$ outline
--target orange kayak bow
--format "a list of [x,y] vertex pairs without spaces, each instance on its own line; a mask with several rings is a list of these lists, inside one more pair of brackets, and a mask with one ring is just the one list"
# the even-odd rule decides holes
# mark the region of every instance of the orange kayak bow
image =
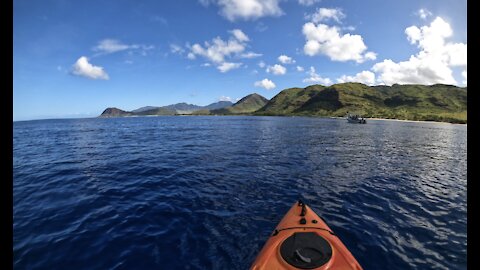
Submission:
[[271,269],[305,269],[328,270],[326,269],[345,270],[350,269],[361,270],[362,268],[350,252],[341,241],[318,215],[302,201],[298,201],[290,209],[280,222],[268,240],[252,265],[250,270]]

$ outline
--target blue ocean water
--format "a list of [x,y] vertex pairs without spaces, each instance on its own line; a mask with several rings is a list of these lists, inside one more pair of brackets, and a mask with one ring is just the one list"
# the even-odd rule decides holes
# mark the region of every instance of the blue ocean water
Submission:
[[345,120],[295,117],[261,117],[168,116],[160,117],[74,119],[15,122],[13,133],[14,269],[247,269],[279,221],[297,199],[302,198],[326,221],[365,269],[466,269],[467,253],[467,175],[467,136],[465,125],[370,120],[366,125],[347,124]]

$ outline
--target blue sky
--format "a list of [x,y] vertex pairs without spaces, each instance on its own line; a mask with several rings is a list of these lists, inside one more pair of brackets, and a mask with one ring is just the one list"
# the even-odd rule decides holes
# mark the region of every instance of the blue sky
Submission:
[[425,1],[279,0],[149,0],[145,1],[119,0],[89,1],[45,0],[14,0],[13,32],[13,120],[80,117],[95,117],[109,106],[131,111],[142,106],[161,106],[181,102],[205,105],[221,100],[236,100],[255,91],[269,99],[285,88],[302,87],[313,84],[328,85],[341,82],[356,81],[370,85],[419,83],[426,84],[443,83],[465,86],[467,73],[466,54],[467,42],[466,1],[450,0]]

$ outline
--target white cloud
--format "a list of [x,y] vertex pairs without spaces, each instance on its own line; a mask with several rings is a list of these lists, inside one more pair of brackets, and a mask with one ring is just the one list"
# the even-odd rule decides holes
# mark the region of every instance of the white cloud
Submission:
[[457,43],[453,44],[446,44],[444,50],[445,48],[445,54],[446,54],[448,58],[448,62],[450,66],[467,66],[467,44],[461,43]]
[[245,48],[244,44],[240,43],[236,40],[232,39],[225,41],[218,37],[213,39],[212,44],[205,42],[205,48],[199,44],[194,44],[191,49],[193,54],[202,56],[212,62],[219,64],[223,63],[225,60],[225,58],[237,53],[241,53]]
[[233,35],[238,41],[243,42],[247,42],[249,41],[249,37],[239,29],[235,29],[230,31],[229,32],[233,34]]
[[281,55],[278,57],[278,61],[279,61],[284,64],[291,64],[295,63],[295,60],[294,60],[290,57],[286,55]]
[[210,67],[212,65],[209,63],[204,63],[200,66],[206,67]]
[[318,74],[316,73],[315,68],[311,66],[309,72],[306,73],[308,73],[310,77],[303,80],[303,82],[310,83],[319,83],[323,85],[331,85],[332,83],[331,79],[322,77]]
[[224,62],[217,66],[217,68],[220,72],[224,73],[230,70],[238,68],[243,64],[241,63],[236,63]]
[[428,17],[432,15],[432,14],[429,10],[425,9],[421,8],[423,9],[419,9],[416,13],[416,15],[420,17],[421,19],[426,20],[427,18]]
[[220,6],[220,14],[230,21],[234,21],[238,19],[250,20],[254,20],[262,17],[269,16],[279,16],[283,14],[283,12],[279,6],[279,2],[282,0],[200,0],[200,3],[207,7],[210,4],[214,4]]
[[185,51],[182,47],[176,44],[170,44],[170,51],[175,54],[183,54]]
[[95,66],[91,64],[88,62],[88,58],[84,56],[81,56],[76,62],[73,66],[72,73],[72,74],[85,77],[91,79],[99,79],[108,80],[109,78],[108,74],[103,70],[103,67]]
[[98,45],[93,48],[94,51],[98,51],[106,53],[112,53],[120,51],[129,49],[130,47],[129,45],[123,44],[119,41],[114,39],[105,39],[100,41]]
[[306,55],[313,56],[322,54],[327,56],[334,61],[340,61],[342,62],[351,60],[356,62],[361,63],[367,60],[373,60],[376,58],[376,54],[372,52],[366,52],[367,48],[363,41],[363,38],[359,35],[354,35],[348,34],[341,35],[338,28],[334,26],[333,27],[323,24],[318,24],[317,27],[314,23],[310,22],[303,25],[303,33],[306,38],[306,43],[304,46],[304,52]]
[[364,59],[367,60],[375,60],[376,58],[376,53],[372,52],[368,52],[364,54]]
[[265,72],[272,73],[275,75],[282,75],[286,74],[286,68],[281,65],[277,64],[273,65],[275,66],[268,66]]
[[318,8],[315,13],[306,16],[305,18],[315,23],[324,22],[331,20],[338,22],[336,23],[340,23],[343,18],[345,18],[345,14],[338,8],[331,8],[333,9],[325,8]]
[[261,61],[258,63],[258,65],[260,68],[264,68],[266,66],[265,62]]
[[227,61],[233,57],[242,58],[251,58],[261,56],[253,52],[243,53],[249,40],[248,36],[238,29],[233,30],[229,31],[231,35],[227,42],[219,37],[214,38],[212,41],[205,41],[203,46],[197,43],[191,46],[187,45],[190,51],[187,55],[187,58],[192,59],[196,59],[197,56],[201,56],[216,66],[222,73],[240,67],[243,63],[234,63]]
[[219,101],[228,101],[232,102],[232,98],[227,96],[221,96],[219,99]]
[[154,49],[154,46],[152,45],[134,44],[130,45],[124,44],[118,40],[114,39],[104,39],[99,42],[96,46],[92,48],[93,51],[97,51],[100,54],[108,54],[126,50],[130,50],[137,49],[141,50],[141,54],[145,55],[146,51]]
[[264,79],[260,81],[256,81],[254,84],[255,87],[260,87],[264,88],[268,90],[275,88],[276,86],[271,80],[264,78],[266,79]]
[[318,3],[322,0],[298,0],[298,3],[301,5],[306,6],[310,6],[316,3]]
[[353,82],[357,82],[362,83],[368,85],[374,85],[375,83],[375,75],[373,72],[367,71],[363,71],[359,73],[358,73],[354,76],[349,76],[343,75],[339,78],[337,80],[338,83]]
[[467,43],[449,43],[445,40],[452,36],[453,32],[449,24],[439,17],[437,17],[427,26],[423,26],[420,28],[413,26],[406,28],[405,33],[411,44],[416,44],[420,51],[415,55],[411,55],[408,60],[396,63],[389,59],[376,64],[371,69],[377,73],[378,81],[388,85],[396,83],[403,84],[433,84],[437,83],[454,84],[458,84],[453,76],[451,67],[464,67],[466,70],[467,62]]
[[262,56],[263,54],[256,53],[252,52],[246,52],[248,53],[244,53],[239,56],[242,58],[254,58]]
[[302,72],[304,71],[304,68],[301,66],[297,66],[296,69],[297,71]]
[[467,85],[467,72],[466,68],[463,72],[462,70],[462,74],[461,72],[463,78],[465,79],[462,81],[462,84]]

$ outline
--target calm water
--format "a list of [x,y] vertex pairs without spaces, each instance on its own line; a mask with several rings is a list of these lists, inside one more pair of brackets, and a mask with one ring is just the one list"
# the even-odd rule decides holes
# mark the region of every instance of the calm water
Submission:
[[467,159],[466,126],[435,123],[418,123],[372,120],[365,125],[348,124],[345,120],[335,119],[268,117],[144,117],[138,118],[47,120],[14,123],[13,157],[14,161],[14,269],[247,269],[277,224],[296,199],[302,198],[328,223],[365,269],[466,269],[467,251],[466,179]]

